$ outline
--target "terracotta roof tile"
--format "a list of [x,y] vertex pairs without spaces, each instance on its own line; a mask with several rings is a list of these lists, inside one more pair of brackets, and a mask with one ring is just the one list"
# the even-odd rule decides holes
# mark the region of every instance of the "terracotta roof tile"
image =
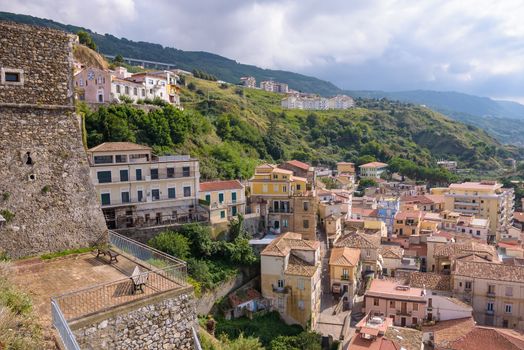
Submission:
[[336,247],[331,250],[331,255],[329,261],[329,265],[350,266],[357,266],[359,261],[360,255],[360,249],[344,247]]
[[310,166],[309,164],[296,160],[289,160],[291,161],[286,161],[285,164],[288,164],[293,166],[307,171],[308,169],[309,171]]
[[248,288],[247,290],[236,291],[235,293],[231,293],[228,298],[229,298],[230,304],[233,308],[243,303],[247,302],[251,300],[260,299],[262,298],[261,293],[256,290],[252,288]]
[[409,282],[410,286],[420,288],[425,288],[429,290],[450,291],[451,289],[451,276],[433,273],[413,272],[410,276]]
[[288,261],[287,269],[285,270],[285,274],[313,277],[320,265],[312,265],[300,258],[292,254],[291,254]]
[[291,232],[287,232],[278,237],[271,242],[261,253],[261,255],[278,256],[285,256],[289,254],[293,249],[298,250],[317,250],[320,246],[320,242],[316,241],[306,240],[302,239],[302,235],[298,233]]
[[511,265],[489,262],[456,260],[454,269],[452,275],[471,277],[494,280],[501,281],[520,282],[524,282],[524,266],[516,265]]
[[364,249],[368,248],[374,249],[378,249],[380,246],[381,238],[379,234],[367,234],[359,232],[355,232],[353,233],[347,234],[339,238],[335,243],[335,247],[343,247]]
[[359,166],[359,168],[372,168],[383,167],[387,167],[388,165],[388,164],[380,162],[371,162]]
[[200,185],[200,191],[204,192],[211,191],[229,190],[236,189],[243,189],[243,185],[237,180],[228,180],[224,181],[219,181],[201,182]]

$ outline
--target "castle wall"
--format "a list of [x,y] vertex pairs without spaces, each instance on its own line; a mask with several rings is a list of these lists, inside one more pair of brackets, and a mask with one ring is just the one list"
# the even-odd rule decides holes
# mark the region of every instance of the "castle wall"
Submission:
[[89,168],[82,140],[79,118],[74,112],[72,96],[72,46],[74,39],[71,35],[58,31],[0,21],[0,70],[21,72],[20,83],[7,83],[4,78],[0,83],[0,212],[7,220],[7,224],[0,228],[0,250],[15,258],[91,245],[107,240],[107,230],[95,191],[89,177]]

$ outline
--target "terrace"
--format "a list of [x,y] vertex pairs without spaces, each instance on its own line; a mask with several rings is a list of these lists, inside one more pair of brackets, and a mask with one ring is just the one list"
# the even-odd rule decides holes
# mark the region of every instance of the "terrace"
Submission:
[[[97,258],[96,253],[88,253],[45,261],[32,259],[15,263],[16,274],[13,279],[16,284],[24,287],[32,297],[36,311],[43,326],[50,330],[53,325],[57,329],[66,349],[79,349],[69,326],[80,320],[125,306],[131,307],[136,303],[144,303],[150,298],[162,296],[178,289],[182,290],[189,287],[186,281],[186,263],[180,260],[120,235],[109,231],[109,248],[119,254],[117,262],[109,263],[109,258],[101,256]],[[137,291],[131,276],[137,265],[145,282],[143,289]],[[49,304],[51,299],[51,309]]]

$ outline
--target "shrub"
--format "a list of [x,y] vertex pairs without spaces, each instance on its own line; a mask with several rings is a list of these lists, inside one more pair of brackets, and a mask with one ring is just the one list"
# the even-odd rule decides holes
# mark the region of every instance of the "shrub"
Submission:
[[121,95],[119,98],[120,102],[126,104],[131,104],[133,103],[133,99],[130,97],[125,95]]
[[2,199],[5,201],[9,200],[11,194],[8,192],[3,192],[2,195]]
[[51,187],[49,185],[45,185],[41,190],[42,195],[43,194],[46,194],[50,192],[51,191]]
[[190,250],[189,243],[189,239],[181,234],[176,232],[171,231],[167,231],[159,234],[150,240],[148,244],[153,247],[168,254],[172,255],[183,260],[187,260]]
[[187,88],[191,91],[195,91],[196,89],[196,85],[192,82],[190,82],[187,86]]
[[6,209],[0,211],[0,214],[3,216],[7,223],[11,222],[12,220],[15,216],[15,214],[10,211]]

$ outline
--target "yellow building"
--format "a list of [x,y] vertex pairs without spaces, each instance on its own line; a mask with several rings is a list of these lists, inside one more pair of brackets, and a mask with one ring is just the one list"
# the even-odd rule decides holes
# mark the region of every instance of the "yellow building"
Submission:
[[329,270],[331,291],[335,294],[342,296],[346,293],[349,300],[352,304],[359,286],[361,271],[361,265],[359,261],[360,257],[360,249],[357,249],[345,247],[332,248],[329,263]]
[[244,187],[238,180],[230,180],[226,181],[218,181],[204,182],[200,183],[200,190],[199,194],[200,202],[209,212],[209,220],[212,225],[227,224],[231,219],[239,214],[244,215],[245,213],[246,201]]
[[345,217],[341,214],[331,214],[324,219],[324,229],[329,242],[329,246],[332,246],[333,242],[341,236],[342,230],[342,218]]
[[261,289],[263,297],[270,300],[271,308],[278,311],[284,320],[289,324],[299,324],[305,327],[310,322],[311,328],[315,327],[319,316],[321,291],[320,242],[302,239],[302,235],[292,232],[288,232],[273,240],[261,253]]
[[260,213],[266,228],[271,232],[277,234],[290,231],[300,233],[307,239],[316,239],[317,206],[314,190],[307,190],[308,183],[306,178],[295,176],[292,171],[278,168],[277,166],[269,164],[264,164],[256,168],[254,176],[249,180],[251,199],[252,202],[261,203]]
[[467,182],[460,184],[451,184],[445,194],[445,209],[451,211],[469,215],[473,215],[477,218],[489,219],[490,225],[489,240],[499,240],[504,233],[511,224],[513,218],[514,202],[514,190],[510,188],[503,188],[501,184],[494,181],[482,181],[480,182]]
[[106,142],[87,150],[90,165],[91,177],[100,199],[102,208],[109,228],[121,228],[137,226],[150,226],[192,221],[201,218],[198,211],[199,171],[199,161],[187,155],[161,156],[154,155],[150,147],[127,142]]

